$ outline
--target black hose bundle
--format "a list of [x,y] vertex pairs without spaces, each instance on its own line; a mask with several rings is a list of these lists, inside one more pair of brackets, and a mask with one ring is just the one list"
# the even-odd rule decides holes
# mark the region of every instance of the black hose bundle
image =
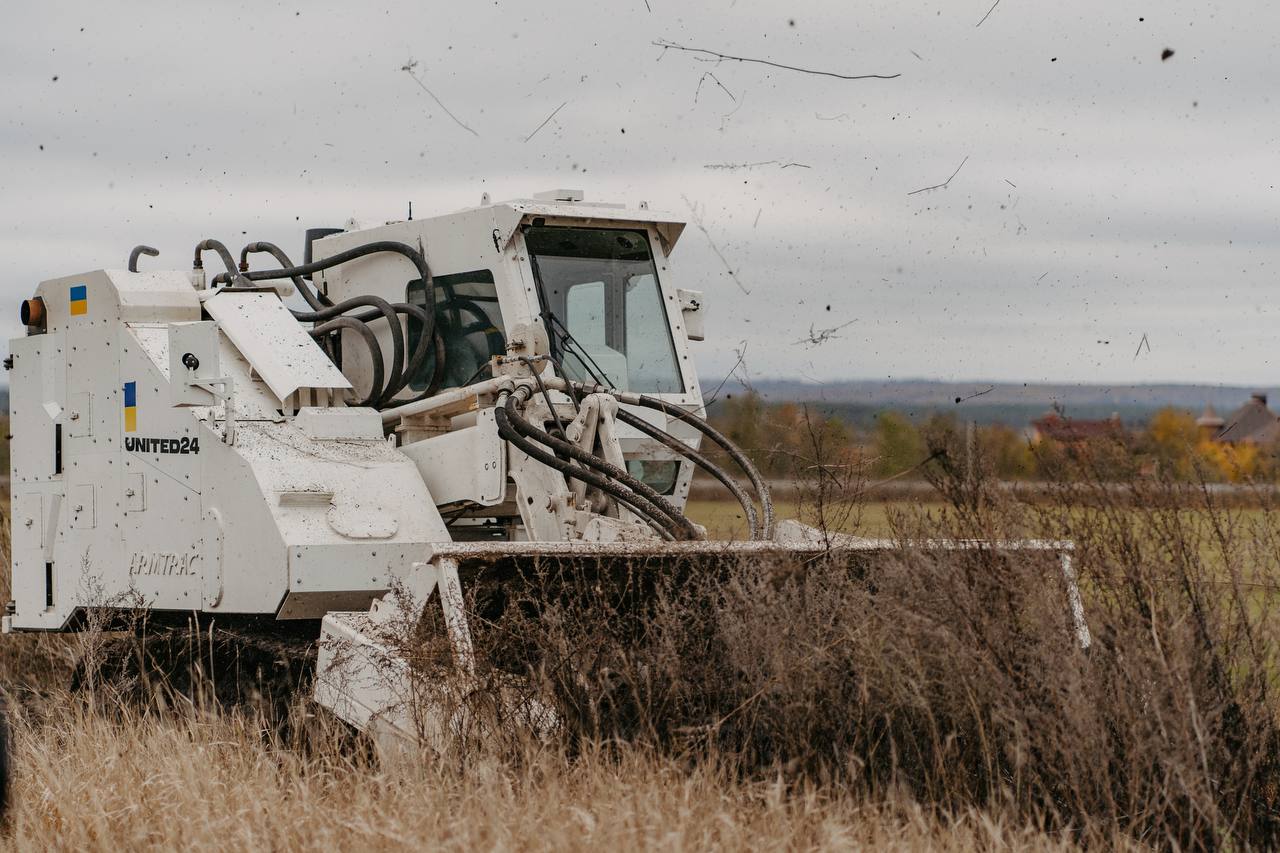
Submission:
[[[602,491],[630,508],[666,539],[685,540],[701,539],[702,533],[677,508],[642,481],[602,459],[529,423],[516,409],[516,404],[526,402],[532,390],[525,386],[510,394],[505,394],[495,410],[495,419],[500,436],[537,461]],[[538,444],[569,457],[576,464],[542,448]]]
[[371,389],[368,395],[355,405],[373,407],[379,403],[383,392],[384,367],[380,348],[375,334],[369,326],[353,317],[339,316],[314,327],[310,332],[312,337],[324,339],[331,332],[348,327],[361,337],[372,355],[376,356],[371,359],[372,375]]
[[[567,384],[580,393],[607,393],[621,400],[625,396],[626,402],[660,411],[692,426],[724,450],[747,476],[761,505],[763,520],[758,539],[771,539],[773,534],[774,514],[771,494],[767,484],[749,458],[726,437],[705,420],[679,406],[642,394],[626,394],[603,386],[574,382],[566,379]],[[710,473],[727,486],[728,475],[703,467]],[[623,417],[620,409],[620,419],[634,427],[639,419],[631,416],[632,420]],[[685,453],[687,446],[681,451],[697,464],[697,460]],[[729,488],[738,498],[738,491]],[[755,514],[752,510],[748,515],[749,519]]]
[[[240,258],[240,269],[243,273],[248,271],[248,255],[255,253],[266,253],[272,255],[282,268],[292,267],[293,263],[286,253],[275,244],[265,241],[259,241],[248,244],[242,248]],[[292,276],[291,278],[297,290],[312,309],[317,311],[333,305],[332,301],[326,295],[318,290],[313,291],[301,276]],[[216,283],[221,276],[214,278]]]
[[[664,537],[678,540],[699,539],[703,535],[674,505],[641,480],[563,438],[564,430],[557,417],[557,435],[530,423],[518,413],[516,406],[527,401],[535,393],[531,387],[524,386],[509,394],[504,394],[495,410],[495,418],[500,436],[536,460],[572,478],[592,485],[631,508]],[[762,524],[753,502],[742,485],[714,462],[676,437],[622,408],[617,410],[617,419],[682,455],[707,472],[727,488],[743,508],[754,541],[772,538],[773,520],[772,499],[767,485],[751,461],[726,437],[704,420],[679,407],[659,399],[566,380],[564,387],[577,407],[577,394],[605,393],[629,404],[656,409],[692,425],[725,451],[739,465],[750,480],[763,509],[764,520]],[[535,372],[539,389],[546,395],[545,387]]]
[[[425,392],[415,399],[421,399],[437,391],[444,372],[445,349],[434,323],[434,283],[428,266],[421,252],[406,244],[390,241],[368,243],[315,262],[295,267],[286,253],[276,245],[265,241],[250,242],[242,249],[238,272],[228,251],[216,240],[206,240],[196,247],[197,262],[202,250],[217,250],[229,270],[212,278],[212,284],[230,284],[288,278],[312,310],[291,312],[297,321],[317,324],[310,330],[311,336],[322,341],[327,353],[336,360],[335,353],[330,346],[330,333],[342,329],[350,329],[358,334],[369,351],[373,374],[371,391],[359,404],[380,408],[389,405],[420,371],[434,350],[436,357],[435,369]],[[381,251],[401,254],[412,262],[425,286],[427,308],[409,303],[392,303],[372,295],[355,297],[335,305],[326,295],[310,285],[302,276]],[[375,335],[366,324],[385,319],[391,338],[392,351],[389,371],[384,366],[384,355]],[[407,353],[400,316],[420,324],[423,333],[412,353]],[[265,253],[273,256],[282,268],[252,272],[248,271],[248,254]],[[370,309],[356,314],[347,313],[358,308]]]
[[671,434],[650,424],[643,419],[621,408],[617,412],[618,420],[629,425],[685,457],[719,481],[731,493],[741,506],[746,516],[751,540],[762,538],[762,532],[759,527],[757,514],[753,503],[741,484],[708,458]]
[[252,281],[258,281],[305,276],[372,254],[388,252],[401,254],[413,263],[424,286],[428,318],[423,330],[423,337],[430,338],[434,332],[434,314],[435,304],[434,281],[423,254],[407,244],[394,241],[375,241],[336,254],[312,263],[279,269],[244,273],[244,277]]

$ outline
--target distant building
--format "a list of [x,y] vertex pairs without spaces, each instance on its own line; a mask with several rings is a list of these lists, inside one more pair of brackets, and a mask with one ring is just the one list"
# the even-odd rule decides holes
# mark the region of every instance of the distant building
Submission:
[[1226,422],[1216,412],[1210,403],[1196,421],[1196,426],[1202,440],[1214,440],[1222,430]]
[[1046,439],[1066,444],[1076,444],[1100,438],[1122,438],[1126,433],[1118,413],[1114,413],[1111,417],[1103,420],[1086,420],[1064,417],[1054,410],[1031,422],[1031,440],[1034,444]]
[[[1266,394],[1256,393],[1251,396],[1250,400],[1226,418],[1222,419],[1220,428],[1211,436],[1212,440],[1230,444],[1248,444],[1267,445],[1275,443],[1280,439],[1280,418],[1268,407]],[[1196,423],[1207,430],[1212,423],[1212,418],[1207,419],[1203,416]],[[1205,415],[1212,415],[1212,409],[1207,407]]]

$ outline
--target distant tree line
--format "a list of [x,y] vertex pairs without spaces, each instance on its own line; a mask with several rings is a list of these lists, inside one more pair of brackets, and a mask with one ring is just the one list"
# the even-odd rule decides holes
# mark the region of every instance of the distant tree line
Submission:
[[767,403],[753,392],[723,398],[711,408],[711,421],[749,454],[762,472],[773,479],[800,476],[817,463],[857,468],[866,480],[922,476],[924,463],[943,448],[973,456],[988,474],[1007,480],[1051,479],[1064,461],[1087,457],[1092,469],[1102,477],[1157,476],[1215,482],[1275,481],[1280,478],[1278,448],[1218,442],[1198,428],[1193,414],[1173,408],[1158,409],[1143,426],[1118,429],[1112,434],[1067,442],[1033,434],[1032,429],[1001,424],[968,424],[954,413],[934,413],[918,419],[890,409],[879,412],[869,426],[858,426],[820,408],[798,403]]

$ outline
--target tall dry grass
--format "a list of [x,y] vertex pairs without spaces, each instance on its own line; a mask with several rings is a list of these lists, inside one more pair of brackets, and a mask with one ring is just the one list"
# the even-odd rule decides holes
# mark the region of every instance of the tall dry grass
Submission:
[[[301,701],[291,710],[295,725],[285,727],[259,711],[192,705],[179,696],[165,708],[139,702],[137,692],[99,683],[68,691],[77,659],[99,656],[112,639],[98,629],[81,636],[22,634],[0,637],[0,676],[13,735],[14,788],[0,843],[4,849],[95,850],[143,849],[300,850],[328,846],[337,849],[689,849],[766,847],[784,849],[1065,849],[1070,842],[974,809],[941,815],[905,801],[870,803],[837,788],[794,784],[782,778],[747,780],[709,755],[696,765],[641,745],[623,749],[536,743],[526,738],[472,746],[470,752],[378,760],[338,724]],[[0,525],[0,539],[7,559],[7,518]]]
[[[898,539],[1073,539],[1094,644],[1082,650],[1072,629],[1061,575],[1051,555],[905,548],[864,560],[720,562],[714,565],[597,567],[590,577],[553,561],[471,585],[472,626],[486,666],[467,701],[477,714],[502,712],[494,698],[518,676],[530,695],[554,705],[563,726],[542,742],[512,728],[463,730],[438,753],[378,759],[339,725],[300,702],[285,727],[262,711],[230,711],[172,701],[165,712],[97,686],[93,697],[62,690],[78,644],[55,638],[0,638],[0,662],[15,719],[16,794],[4,843],[16,848],[213,847],[240,849],[479,847],[493,848],[706,847],[1030,849],[1069,847],[1264,848],[1276,845],[1280,765],[1274,704],[1276,640],[1273,594],[1280,578],[1280,516],[1269,505],[1249,512],[1215,506],[1211,491],[1157,481],[1104,482],[1086,456],[1060,472],[1060,499],[1028,505],[988,486],[982,468],[945,435],[936,437],[929,472],[946,508],[895,513]],[[855,519],[864,486],[855,471],[825,467],[815,441],[809,509],[821,518]],[[403,640],[438,650],[431,618],[406,628]],[[426,655],[423,677],[439,677],[440,659]]]
[[746,781],[709,761],[691,767],[642,749],[579,754],[571,760],[555,749],[525,754],[518,760],[483,752],[461,761],[372,763],[343,751],[341,736],[303,751],[274,741],[248,718],[213,715],[147,718],[123,711],[116,719],[90,712],[75,703],[42,722],[19,724],[19,789],[8,841],[16,849],[160,849],[291,850],[326,848],[359,850],[462,849],[852,849],[1062,849],[1064,842],[971,809],[941,818],[911,807],[874,806],[838,789],[788,786],[784,781]]
[[[642,744],[696,768],[708,755],[746,781],[780,777],[876,802],[902,797],[953,813],[978,808],[1020,825],[1040,825],[1086,844],[1121,836],[1158,847],[1182,849],[1271,848],[1280,840],[1280,729],[1276,718],[1277,625],[1273,607],[1280,584],[1280,515],[1266,503],[1248,513],[1218,506],[1210,489],[1171,482],[1102,480],[1094,455],[1066,460],[1056,501],[1028,505],[996,490],[953,435],[935,436],[930,479],[947,502],[940,512],[900,512],[893,521],[899,542],[986,540],[1072,540],[1094,643],[1082,649],[1070,618],[1065,581],[1053,554],[993,549],[899,548],[870,558],[679,565],[655,573],[614,567],[585,578],[576,566],[549,561],[502,585],[502,609],[478,595],[473,606],[489,629],[485,657],[508,673],[529,673],[536,696],[553,696],[568,734],[587,744]],[[828,514],[862,487],[823,469],[812,505]]]

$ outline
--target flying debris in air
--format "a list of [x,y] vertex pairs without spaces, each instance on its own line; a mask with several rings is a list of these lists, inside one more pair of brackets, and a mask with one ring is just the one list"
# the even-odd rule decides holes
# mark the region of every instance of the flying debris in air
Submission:
[[837,333],[844,328],[856,322],[856,318],[835,327],[819,330],[815,330],[814,324],[811,324],[808,336],[794,342],[793,345],[797,345],[804,344],[811,348],[823,344],[832,339],[840,337]]

